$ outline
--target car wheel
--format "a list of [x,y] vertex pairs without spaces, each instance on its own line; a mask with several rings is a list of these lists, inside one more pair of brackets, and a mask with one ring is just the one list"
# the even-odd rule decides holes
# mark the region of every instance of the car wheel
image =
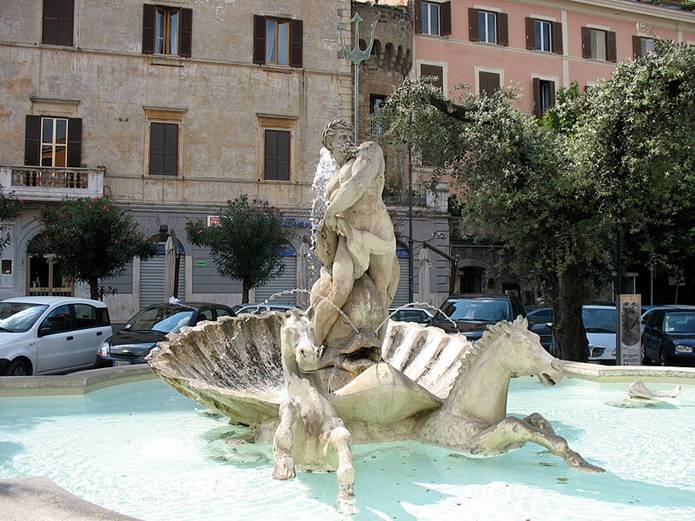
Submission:
[[14,360],[9,366],[7,372],[7,376],[30,376],[32,373],[30,364],[24,360]]

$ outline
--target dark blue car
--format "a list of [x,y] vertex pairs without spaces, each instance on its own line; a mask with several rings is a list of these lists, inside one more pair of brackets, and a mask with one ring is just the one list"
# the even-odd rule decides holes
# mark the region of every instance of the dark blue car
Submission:
[[695,366],[695,310],[691,309],[666,308],[653,310],[649,313],[642,337],[643,355],[645,364],[654,362],[660,365]]

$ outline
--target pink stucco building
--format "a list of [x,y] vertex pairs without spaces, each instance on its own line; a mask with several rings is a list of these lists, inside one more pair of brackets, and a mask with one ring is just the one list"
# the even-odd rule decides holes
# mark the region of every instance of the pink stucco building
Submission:
[[444,90],[449,93],[458,85],[467,82],[476,93],[486,92],[502,85],[516,84],[524,92],[518,103],[521,111],[540,114],[554,103],[555,91],[576,81],[582,88],[610,75],[619,61],[629,59],[649,51],[654,37],[695,45],[695,15],[676,6],[666,7],[630,0],[453,0],[445,2],[437,0],[415,0],[412,5],[415,17],[414,67],[412,72],[417,76],[439,76]]

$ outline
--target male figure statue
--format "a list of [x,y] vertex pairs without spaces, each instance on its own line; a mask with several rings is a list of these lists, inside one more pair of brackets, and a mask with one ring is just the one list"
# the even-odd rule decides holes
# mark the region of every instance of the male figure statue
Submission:
[[366,276],[371,280],[365,287],[374,288],[369,298],[377,299],[380,308],[387,310],[393,299],[398,285],[399,273],[393,224],[382,199],[384,183],[384,160],[381,146],[372,142],[365,142],[358,147],[354,146],[351,127],[342,120],[334,120],[324,129],[322,143],[329,150],[338,165],[339,169],[326,186],[326,197],[328,204],[324,217],[317,227],[316,253],[323,265],[321,278],[312,291],[312,304],[315,310],[314,319],[314,340],[317,346],[322,346],[340,315],[340,310],[346,303],[357,281]]

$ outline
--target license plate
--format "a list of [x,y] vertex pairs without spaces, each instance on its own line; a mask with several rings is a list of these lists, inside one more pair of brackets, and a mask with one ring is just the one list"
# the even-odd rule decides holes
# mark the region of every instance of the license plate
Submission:
[[126,366],[131,365],[129,361],[114,361],[113,364],[114,367],[121,366]]

